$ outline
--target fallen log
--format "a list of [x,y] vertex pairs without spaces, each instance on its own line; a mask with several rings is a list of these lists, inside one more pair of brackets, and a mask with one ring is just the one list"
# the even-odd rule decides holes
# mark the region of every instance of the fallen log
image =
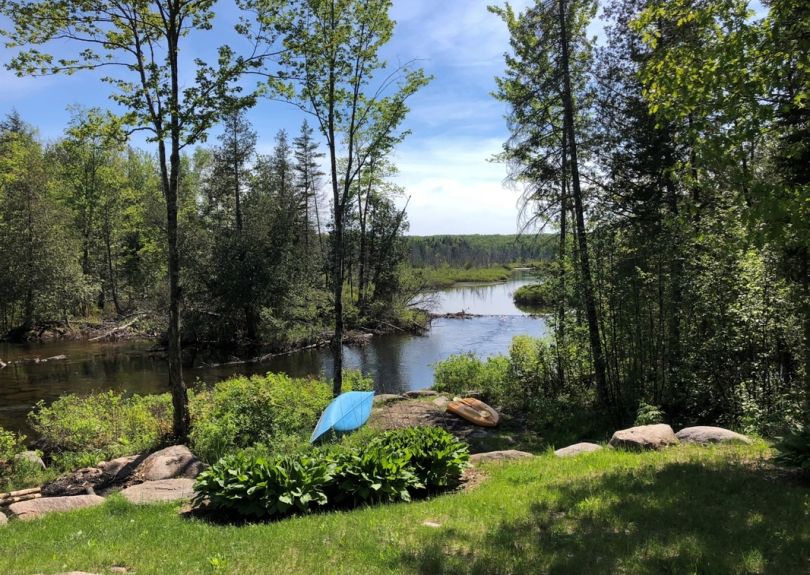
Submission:
[[135,318],[126,323],[122,325],[118,326],[102,335],[91,338],[86,341],[91,342],[98,341],[104,339],[105,339],[116,333],[125,329],[131,326],[137,322],[139,318],[139,314]]
[[22,496],[41,492],[41,487],[34,487],[10,492],[0,493],[0,500],[10,497]]
[[16,497],[12,497],[0,500],[0,507],[6,507],[15,503],[43,498],[41,493],[35,493],[33,494]]

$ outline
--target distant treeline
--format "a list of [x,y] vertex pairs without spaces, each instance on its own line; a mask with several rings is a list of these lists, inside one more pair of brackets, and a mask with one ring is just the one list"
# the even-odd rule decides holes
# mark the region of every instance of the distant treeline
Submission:
[[555,236],[551,234],[539,234],[535,235],[455,235],[411,236],[407,238],[410,252],[410,262],[412,266],[419,267],[447,265],[456,267],[475,266],[487,266],[520,262],[528,262],[553,259],[555,255]]

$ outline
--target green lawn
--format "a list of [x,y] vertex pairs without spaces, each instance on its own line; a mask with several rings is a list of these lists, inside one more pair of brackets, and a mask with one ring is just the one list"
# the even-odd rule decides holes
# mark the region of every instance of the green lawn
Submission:
[[749,447],[698,448],[681,446],[661,453],[638,454],[606,451],[561,461],[548,453],[528,461],[483,467],[488,478],[472,490],[419,502],[308,516],[272,523],[241,526],[212,524],[180,516],[175,506],[136,508],[116,499],[99,508],[49,517],[32,523],[14,522],[0,532],[0,574],[15,575],[81,570],[108,574],[111,566],[127,566],[139,575],[313,573],[447,573],[706,574],[745,573],[802,574],[810,572],[810,491],[808,485],[773,468],[766,460],[769,447],[762,443]]

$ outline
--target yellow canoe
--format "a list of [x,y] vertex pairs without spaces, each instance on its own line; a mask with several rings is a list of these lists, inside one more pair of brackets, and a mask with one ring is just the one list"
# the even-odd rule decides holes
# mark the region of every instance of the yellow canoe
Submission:
[[499,421],[499,416],[498,412],[488,405],[474,398],[464,398],[462,399],[455,399],[448,404],[447,411],[456,415],[476,425],[487,427],[496,427]]

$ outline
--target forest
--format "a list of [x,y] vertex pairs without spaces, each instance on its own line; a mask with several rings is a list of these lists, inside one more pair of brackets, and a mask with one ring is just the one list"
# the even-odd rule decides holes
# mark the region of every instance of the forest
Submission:
[[[56,324],[68,329],[72,322],[121,318],[148,313],[157,333],[164,331],[167,306],[165,216],[156,159],[145,151],[124,144],[104,126],[102,111],[77,109],[63,137],[54,142],[41,142],[34,128],[12,111],[0,125],[0,146],[4,180],[0,209],[1,218],[0,331],[15,339],[26,339]],[[244,343],[286,345],[314,340],[329,329],[329,297],[330,209],[322,191],[322,156],[307,123],[293,139],[280,130],[271,154],[261,156],[255,149],[257,136],[241,113],[225,118],[223,132],[212,147],[200,147],[182,158],[179,222],[184,300],[183,340],[187,344],[231,347]],[[355,326],[403,319],[411,293],[402,285],[407,251],[407,217],[393,202],[398,191],[379,170],[363,172],[346,226],[346,274]]]
[[[9,109],[0,124],[0,350],[16,358],[0,364],[0,415],[14,427],[0,431],[0,572],[83,572],[264,574],[270,566],[286,573],[806,573],[810,558],[810,153],[810,4],[805,0],[535,0],[487,5],[465,0],[460,21],[456,5],[386,0],[0,0],[5,69],[21,78],[94,75],[111,100],[110,108],[72,107],[70,122],[57,138],[40,137],[35,119]],[[408,236],[410,191],[398,178],[397,158],[414,125],[425,128],[432,145],[410,149],[410,171],[463,170],[469,186],[433,173],[412,186],[441,204],[480,201],[484,175],[468,159],[501,165],[506,175],[491,192],[517,205],[516,234]],[[247,118],[267,101],[307,117],[296,132],[259,133]],[[441,72],[470,92],[481,69],[494,70],[484,104],[448,90],[439,106],[425,94]],[[79,334],[72,351],[92,358],[45,357],[43,339]],[[145,339],[138,349],[101,340],[136,321]],[[495,147],[477,121],[494,109],[505,115]],[[222,363],[187,362],[188,351],[206,347],[223,351]],[[404,22],[421,26],[394,50],[397,7]],[[488,203],[478,225],[490,231],[503,219]],[[233,41],[200,49],[226,25]],[[417,307],[449,301],[463,309],[435,312]],[[463,208],[429,216],[462,219],[476,211]],[[444,57],[462,55],[434,68],[420,54]],[[412,215],[433,210],[421,197]],[[497,68],[484,54],[498,44]],[[454,130],[456,150],[443,149]]]
[[[599,410],[625,420],[640,404],[658,406],[674,421],[745,425],[776,435],[801,426],[810,402],[810,195],[810,110],[808,106],[810,6],[799,1],[766,1],[767,12],[756,12],[748,2],[618,0],[602,5],[605,41],[597,45],[587,29],[597,10],[596,1],[538,2],[520,13],[508,5],[489,8],[506,23],[511,37],[505,72],[497,81],[496,97],[507,105],[511,136],[500,153],[512,179],[522,186],[526,213],[559,231],[554,284],[556,307],[550,364],[556,374],[542,379],[535,392],[548,398],[574,396],[593,386]],[[587,348],[589,361],[584,371],[578,357]]]

